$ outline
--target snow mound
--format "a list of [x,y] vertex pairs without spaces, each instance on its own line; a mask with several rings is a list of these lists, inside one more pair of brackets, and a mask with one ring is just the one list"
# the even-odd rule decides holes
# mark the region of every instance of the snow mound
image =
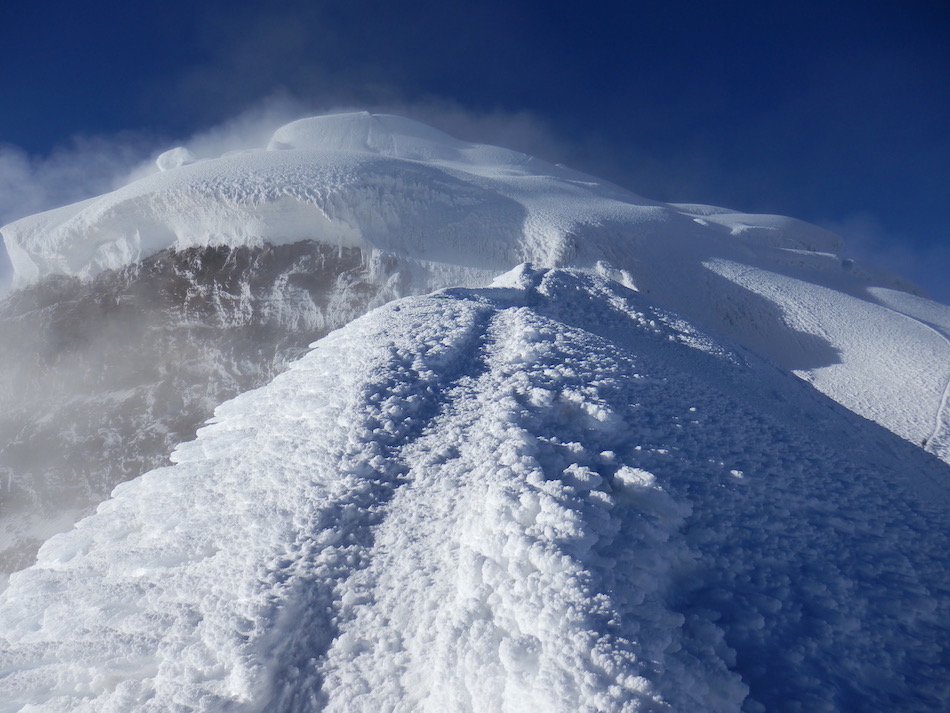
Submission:
[[430,162],[462,163],[488,165],[510,164],[516,167],[529,161],[530,157],[520,153],[499,148],[460,141],[428,125],[401,116],[356,112],[300,119],[277,129],[267,146],[268,150],[303,150],[364,152],[402,159]]
[[710,338],[644,297],[603,277],[523,266],[484,290],[455,289],[390,303],[328,336],[272,383],[219,407],[214,421],[174,453],[175,464],[121,485],[95,515],[44,545],[36,566],[14,575],[0,602],[0,711],[71,711],[593,711],[937,710],[948,697],[948,467],[741,349]]
[[436,129],[416,121],[398,116],[373,114],[366,112],[349,113],[307,118],[292,122],[276,130],[268,146],[269,150],[303,149],[351,151],[364,151],[402,158],[429,160],[436,158],[455,159],[464,143]]

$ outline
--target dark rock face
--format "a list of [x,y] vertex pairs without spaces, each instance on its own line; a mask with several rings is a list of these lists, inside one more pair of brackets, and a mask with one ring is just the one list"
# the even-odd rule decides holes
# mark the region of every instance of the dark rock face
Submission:
[[120,483],[168,462],[169,453],[177,443],[191,439],[216,406],[242,392],[267,383],[318,338],[398,294],[378,269],[370,270],[363,252],[309,241],[289,245],[254,248],[210,247],[160,253],[126,269],[104,273],[89,282],[57,276],[10,294],[0,306],[0,584],[7,574],[30,564],[41,542],[93,510]]

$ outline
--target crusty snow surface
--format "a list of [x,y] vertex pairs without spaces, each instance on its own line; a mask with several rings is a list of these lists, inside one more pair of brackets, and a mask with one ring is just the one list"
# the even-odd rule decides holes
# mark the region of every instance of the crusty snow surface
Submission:
[[711,339],[633,290],[589,273],[521,267],[484,289],[452,289],[390,303],[328,336],[272,383],[219,407],[213,422],[174,452],[174,464],[120,486],[92,517],[44,544],[36,565],[15,575],[0,601],[0,711],[533,711],[938,711],[950,700],[947,465],[858,416],[744,349]]

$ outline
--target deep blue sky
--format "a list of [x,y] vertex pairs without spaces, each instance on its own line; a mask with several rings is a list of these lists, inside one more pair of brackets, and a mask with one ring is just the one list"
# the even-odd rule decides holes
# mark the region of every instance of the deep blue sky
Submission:
[[950,235],[943,216],[950,199],[950,4],[946,0],[749,2],[600,2],[362,0],[150,2],[38,0],[5,4],[0,11],[0,143],[21,148],[36,166],[76,146],[76,137],[101,137],[123,147],[103,149],[125,157],[161,141],[184,139],[275,97],[313,110],[336,106],[397,107],[469,138],[507,143],[609,178],[653,199],[720,204],[751,212],[778,212],[840,228],[856,253],[907,274],[944,302],[950,302]]

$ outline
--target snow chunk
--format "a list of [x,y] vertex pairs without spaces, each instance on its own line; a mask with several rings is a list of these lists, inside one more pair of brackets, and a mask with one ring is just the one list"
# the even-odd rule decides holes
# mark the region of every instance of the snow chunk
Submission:
[[163,153],[156,159],[156,164],[160,171],[165,171],[175,169],[196,162],[197,159],[191,151],[185,147],[178,146]]
[[535,270],[529,263],[522,263],[511,270],[494,278],[490,284],[491,288],[508,288],[521,291],[530,289],[537,286],[543,272]]

